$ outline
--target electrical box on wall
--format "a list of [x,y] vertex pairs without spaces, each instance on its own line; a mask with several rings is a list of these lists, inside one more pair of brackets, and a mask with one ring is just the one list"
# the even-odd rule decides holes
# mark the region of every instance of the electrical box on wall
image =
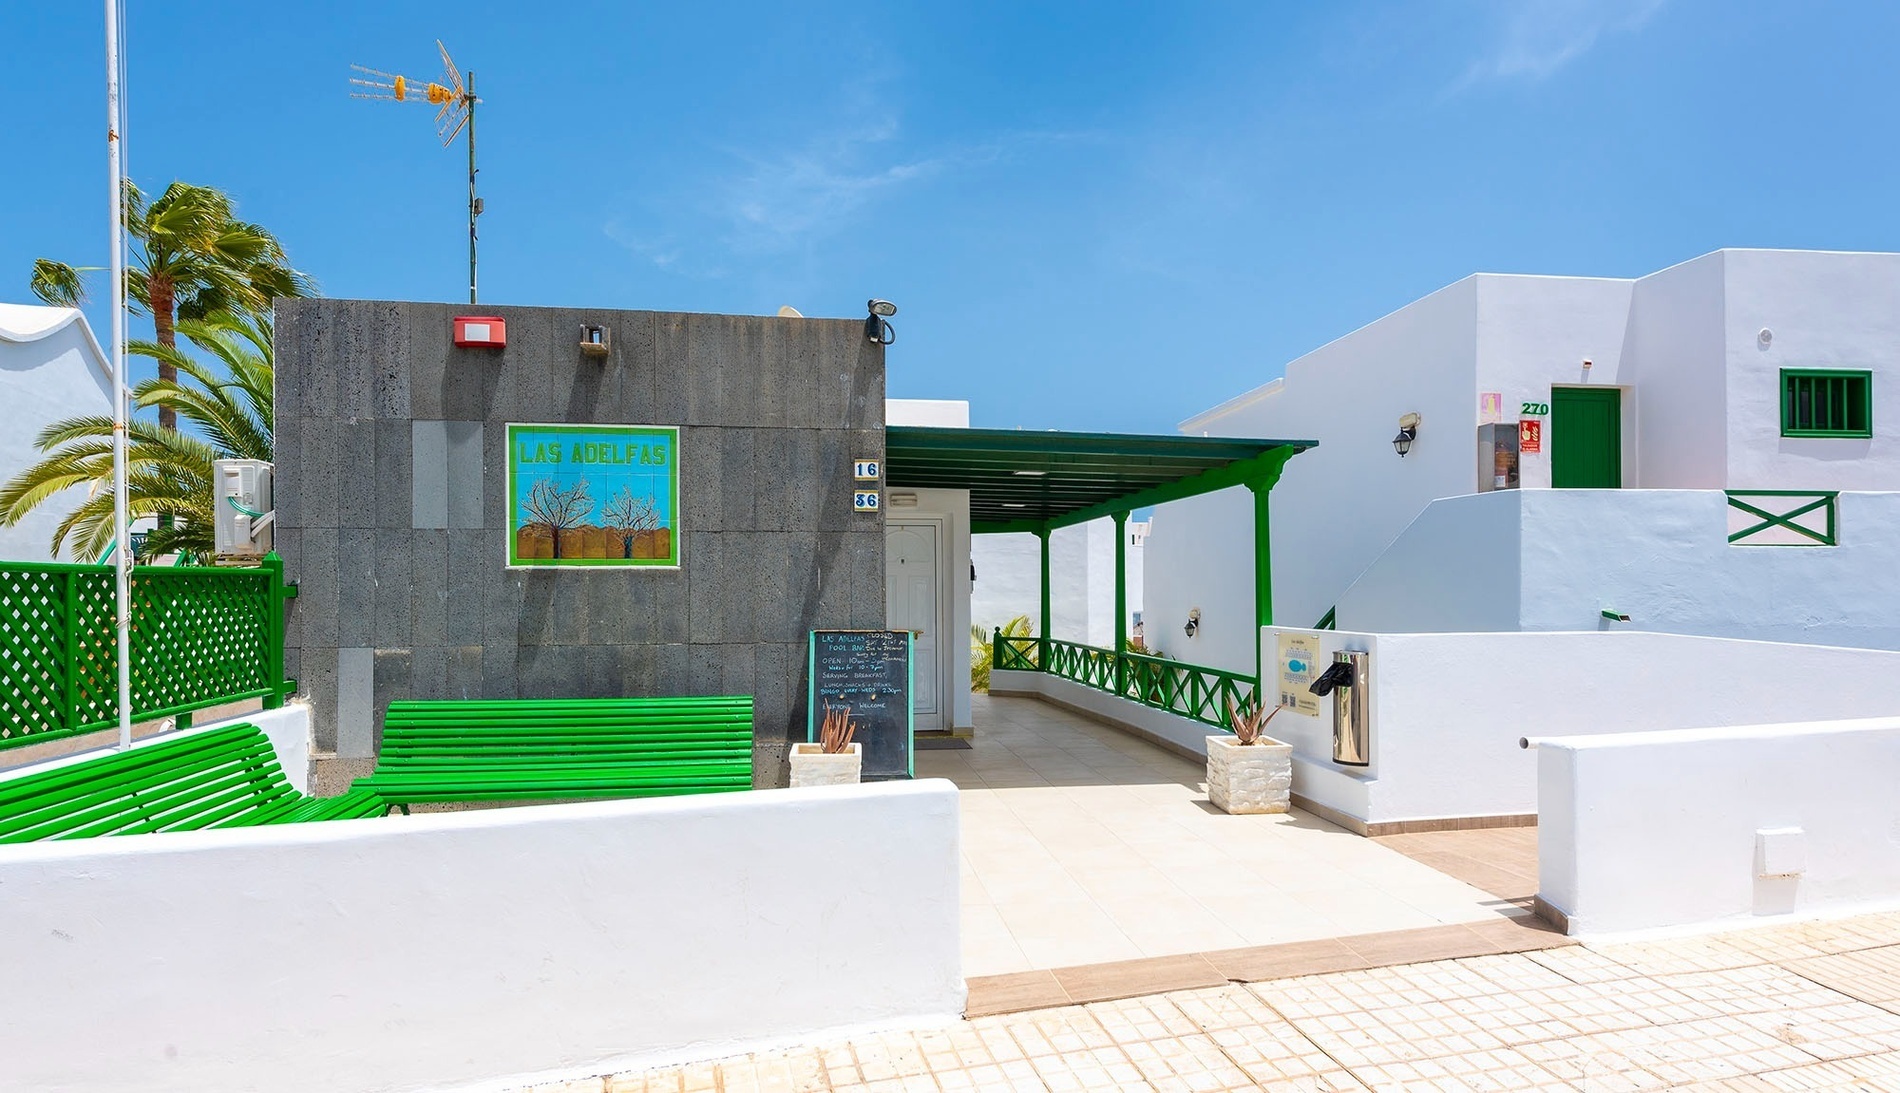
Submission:
[[453,319],[453,341],[457,347],[506,347],[506,325],[504,320],[498,317],[458,316]]
[[230,459],[213,461],[213,475],[215,504],[214,535],[215,553],[219,561],[254,562],[272,549],[271,525],[275,521],[272,497],[273,464],[258,460]]
[[1519,488],[1519,426],[1515,423],[1495,423],[1478,426],[1477,464],[1478,492]]

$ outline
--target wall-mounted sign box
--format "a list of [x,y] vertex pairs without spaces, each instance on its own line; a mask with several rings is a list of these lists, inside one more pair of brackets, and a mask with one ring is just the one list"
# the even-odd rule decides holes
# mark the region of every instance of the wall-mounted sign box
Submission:
[[873,489],[871,490],[855,490],[853,497],[853,511],[858,512],[876,512],[881,510],[881,495],[880,491]]
[[808,741],[814,741],[826,709],[848,710],[848,717],[856,726],[854,740],[862,745],[864,778],[906,777],[914,773],[914,723],[912,695],[913,634],[906,630],[820,630],[811,632],[808,703]]
[[504,320],[498,317],[458,316],[453,319],[453,341],[457,347],[506,347],[506,325]]
[[681,564],[678,431],[674,426],[523,424],[507,424],[507,564],[512,568],[572,567],[667,568]]

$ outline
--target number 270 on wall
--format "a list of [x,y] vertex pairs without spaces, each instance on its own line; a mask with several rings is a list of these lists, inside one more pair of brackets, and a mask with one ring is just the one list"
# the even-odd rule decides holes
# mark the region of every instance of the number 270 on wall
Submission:
[[1520,416],[1547,416],[1551,411],[1548,403],[1527,401],[1522,403]]

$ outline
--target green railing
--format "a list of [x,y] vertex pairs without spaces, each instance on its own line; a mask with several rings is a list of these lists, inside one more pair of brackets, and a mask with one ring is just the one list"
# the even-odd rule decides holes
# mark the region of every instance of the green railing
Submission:
[[1006,637],[998,633],[993,638],[993,667],[1000,670],[1041,671],[1135,702],[1222,729],[1227,728],[1226,709],[1230,703],[1236,707],[1251,702],[1258,683],[1252,676],[1148,655],[1116,651],[1069,642],[1031,637]]
[[1838,493],[1827,491],[1762,491],[1727,491],[1729,526],[1728,542],[1732,545],[1835,546],[1838,542],[1836,529]]
[[[190,711],[225,702],[261,697],[268,708],[278,706],[295,685],[283,679],[284,602],[296,593],[283,582],[282,561],[272,554],[255,568],[134,567],[129,581],[132,719],[140,721],[170,716],[188,724]],[[112,728],[118,723],[115,571],[111,566],[0,561],[0,749]]]

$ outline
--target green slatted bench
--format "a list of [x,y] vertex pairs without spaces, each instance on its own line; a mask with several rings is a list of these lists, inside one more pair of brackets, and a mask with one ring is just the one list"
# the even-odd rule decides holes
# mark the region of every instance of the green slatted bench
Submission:
[[386,711],[381,748],[375,772],[354,784],[404,808],[412,803],[646,797],[747,790],[751,787],[753,700],[749,695],[704,697],[462,701],[392,700]]
[[266,733],[251,724],[241,723],[155,742],[0,782],[0,843],[6,843],[377,816],[390,807],[371,791],[354,791],[337,798],[306,798],[288,783]]

